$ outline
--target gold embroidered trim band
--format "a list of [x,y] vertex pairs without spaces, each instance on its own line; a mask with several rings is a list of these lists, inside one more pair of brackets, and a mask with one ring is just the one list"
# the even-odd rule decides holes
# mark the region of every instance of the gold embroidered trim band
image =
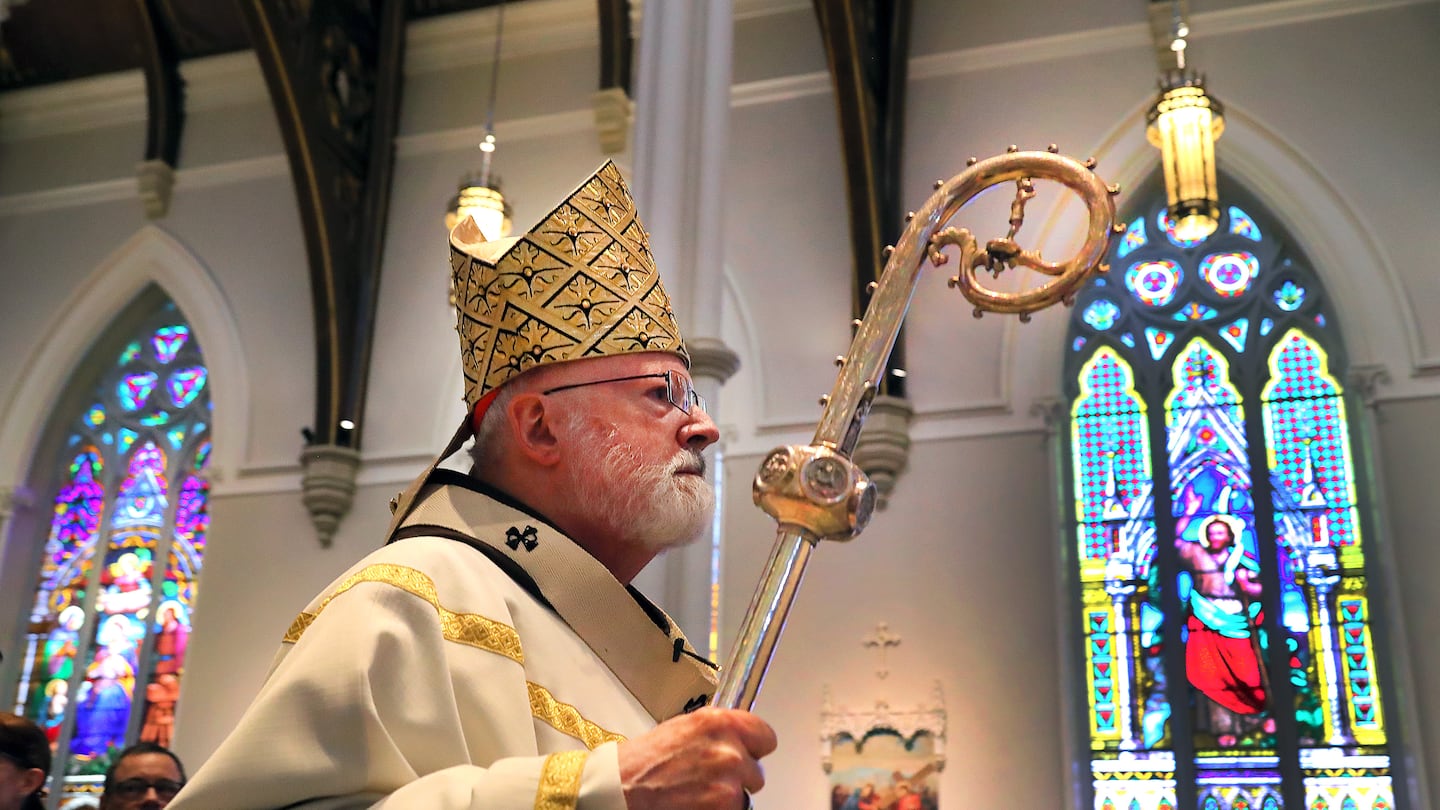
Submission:
[[283,638],[284,643],[296,643],[304,632],[333,599],[359,584],[370,582],[386,584],[407,592],[431,604],[437,612],[443,636],[446,640],[496,653],[523,664],[524,658],[518,633],[512,627],[479,615],[453,612],[440,604],[433,580],[416,569],[393,564],[375,564],[365,568],[343,581],[313,612],[302,612],[294,620]]
[[549,755],[543,764],[535,803],[535,810],[573,810],[577,807],[582,776],[588,753],[583,751],[568,751]]
[[604,729],[583,717],[575,707],[559,701],[544,687],[532,682],[527,682],[530,703],[533,715],[563,733],[579,740],[592,750],[600,745],[609,742],[620,742],[626,740],[625,736]]

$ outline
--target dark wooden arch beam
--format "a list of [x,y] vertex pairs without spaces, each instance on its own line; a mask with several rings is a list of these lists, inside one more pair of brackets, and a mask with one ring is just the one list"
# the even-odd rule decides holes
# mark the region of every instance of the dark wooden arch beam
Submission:
[[[871,282],[876,281],[884,266],[883,249],[897,241],[904,225],[900,196],[904,103],[913,0],[814,0],[834,89],[842,141],[854,271],[856,318],[862,315],[869,303]],[[890,373],[905,364],[904,333],[898,336],[879,392],[904,397],[904,379]]]
[[598,0],[598,13],[600,40],[599,86],[592,98],[597,134],[602,151],[608,154],[617,154],[627,149],[633,110],[632,82],[633,42],[628,0]]
[[315,327],[317,387],[314,422],[306,431],[307,444],[358,448],[364,427],[363,416],[400,103],[406,6],[399,0],[297,3],[292,0],[244,0],[242,7],[285,141],[306,241]]
[[600,90],[619,87],[629,98],[632,94],[632,75],[633,51],[629,9],[629,0],[598,0],[598,9],[600,40]]
[[179,73],[179,60],[176,45],[161,24],[161,17],[154,0],[133,0],[139,22],[139,41],[142,51],[142,67],[146,85],[147,101],[147,134],[144,160],[160,160],[174,169],[178,167],[179,150],[185,115],[183,83]]

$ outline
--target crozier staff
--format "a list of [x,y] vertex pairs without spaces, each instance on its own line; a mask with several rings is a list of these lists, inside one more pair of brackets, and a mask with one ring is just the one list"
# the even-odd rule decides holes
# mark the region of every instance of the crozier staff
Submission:
[[563,808],[631,810],[650,808],[741,808],[764,781],[758,760],[777,746],[772,728],[750,712],[705,707],[715,688],[715,668],[693,649],[673,621],[627,584],[661,550],[693,540],[707,525],[715,503],[701,451],[719,436],[687,374],[688,358],[627,187],[609,162],[521,238],[485,241],[468,217],[451,235],[453,285],[469,412],[443,460],[473,432],[478,436],[470,475],[432,467],[398,498],[387,544],[335,580],[291,624],[266,684],[235,730],[180,794],[172,808]]

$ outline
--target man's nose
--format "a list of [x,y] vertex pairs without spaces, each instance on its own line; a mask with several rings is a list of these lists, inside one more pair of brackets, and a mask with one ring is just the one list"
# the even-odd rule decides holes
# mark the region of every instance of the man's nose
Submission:
[[680,429],[679,438],[681,444],[686,447],[698,451],[702,451],[710,445],[718,441],[720,436],[719,429],[706,411],[699,407],[693,407],[687,419]]

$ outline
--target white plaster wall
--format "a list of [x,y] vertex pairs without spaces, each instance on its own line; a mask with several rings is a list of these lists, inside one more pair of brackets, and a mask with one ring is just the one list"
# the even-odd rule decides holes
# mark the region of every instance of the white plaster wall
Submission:
[[[1056,575],[1059,556],[1050,465],[1030,403],[1058,392],[1064,315],[1047,312],[1025,327],[990,317],[977,322],[936,273],[922,281],[908,330],[911,393],[918,410],[912,466],[890,505],[858,543],[819,550],[759,707],[781,732],[764,806],[820,809],[826,794],[817,754],[821,684],[854,708],[883,697],[898,706],[943,682],[952,724],[943,794],[968,805],[1064,806],[1066,794]],[[233,460],[216,484],[209,555],[176,740],[192,764],[212,752],[259,684],[281,632],[317,589],[378,542],[386,499],[447,438],[460,411],[459,367],[446,299],[446,251],[438,216],[459,174],[473,165],[487,71],[428,61],[407,78],[368,401],[362,488],[331,549],[321,550],[297,501],[299,428],[312,418],[314,349],[305,248],[280,138],[253,59],[214,67],[242,77],[232,95],[201,103],[188,120],[174,208],[159,226],[209,278],[234,327],[230,346],[247,382]],[[1426,741],[1424,771],[1440,779],[1440,706],[1427,691],[1440,662],[1423,632],[1440,614],[1426,575],[1436,569],[1433,425],[1440,416],[1440,329],[1426,315],[1440,300],[1428,236],[1436,231],[1440,168],[1428,156],[1440,126],[1436,75],[1440,3],[1380,0],[1361,8],[1326,0],[1285,3],[1193,0],[1194,58],[1233,113],[1219,159],[1280,215],[1336,295],[1354,361],[1385,366],[1378,445],[1385,511],[1413,657],[1415,726]],[[743,358],[721,408],[727,429],[724,618],[733,627],[774,535],[768,520],[749,505],[748,483],[763,450],[783,441],[807,441],[848,336],[851,297],[840,141],[810,4],[747,2],[736,28],[723,337]],[[904,174],[906,204],[918,206],[935,180],[1012,143],[1100,156],[1102,174],[1132,187],[1155,166],[1139,118],[1153,91],[1154,71],[1142,13],[1131,0],[1091,4],[925,0],[917,4]],[[0,421],[0,431],[40,431],[44,414],[7,409],[31,359],[43,355],[74,291],[144,227],[132,174],[144,138],[138,120],[38,139],[0,136]],[[587,109],[595,47],[583,37],[509,61],[502,71],[499,168],[523,228],[601,161]],[[1070,212],[1037,200],[1027,230],[1050,255],[1063,255]],[[904,638],[883,681],[859,641],[880,620]],[[31,574],[14,569],[16,537],[5,537],[0,585],[20,588]],[[0,489],[26,483],[27,460],[0,467]],[[0,618],[0,644],[11,645],[20,627]],[[988,228],[1005,201],[974,214]]]
[[[940,778],[942,803],[958,807],[1060,807],[1062,787],[1057,611],[1055,535],[1051,527],[1048,451],[1040,433],[927,442],[915,446],[907,483],[924,481],[925,487],[902,486],[860,539],[847,544],[822,544],[816,551],[755,710],[776,726],[782,745],[768,765],[764,807],[824,808],[829,789],[820,762],[819,719],[823,689],[828,686],[837,705],[863,712],[883,700],[898,712],[923,705],[937,680],[944,692],[948,717],[947,766]],[[733,457],[727,467],[728,548],[725,555],[724,615],[732,626],[739,620],[774,538],[774,524],[750,505],[749,484],[762,457]],[[887,653],[888,676],[879,678],[880,656],[860,643],[882,621],[903,640]]]

